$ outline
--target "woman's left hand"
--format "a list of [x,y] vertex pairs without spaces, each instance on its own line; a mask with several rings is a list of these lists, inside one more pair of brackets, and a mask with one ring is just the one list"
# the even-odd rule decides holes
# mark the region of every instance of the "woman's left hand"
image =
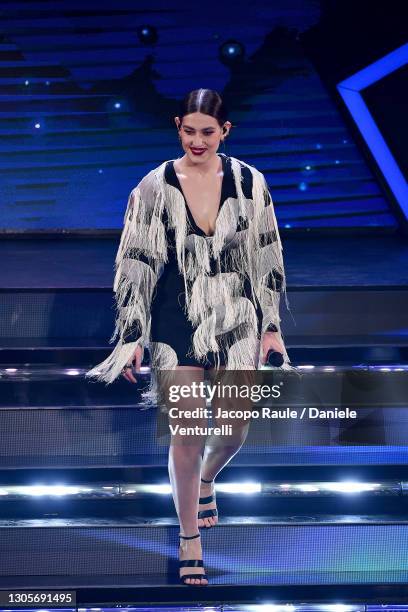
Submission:
[[280,353],[284,353],[284,347],[280,339],[278,332],[266,332],[262,335],[261,346],[261,364],[265,365],[267,353],[271,350],[276,351]]

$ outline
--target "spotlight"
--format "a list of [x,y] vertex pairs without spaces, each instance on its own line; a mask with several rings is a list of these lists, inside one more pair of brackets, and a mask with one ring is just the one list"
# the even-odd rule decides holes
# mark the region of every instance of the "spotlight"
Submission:
[[141,485],[137,488],[142,492],[151,494],[170,495],[172,491],[171,486],[170,484],[165,483],[163,484],[151,484]]
[[335,492],[346,493],[360,493],[368,491],[373,491],[382,486],[378,483],[368,483],[348,481],[340,482],[325,483],[323,487],[327,490]]
[[215,487],[216,491],[219,491],[225,493],[250,494],[258,493],[262,491],[262,484],[255,482],[239,482],[233,483],[218,483]]
[[[52,496],[57,497],[63,496],[71,494],[72,495],[78,494],[80,487],[61,485],[44,485],[38,484],[24,487],[26,494],[30,495],[34,497]],[[22,487],[16,487],[18,491],[22,489]]]
[[137,28],[137,34],[140,42],[145,45],[152,45],[158,42],[158,38],[157,31],[155,27],[148,25],[144,25],[146,26],[141,26]]
[[235,40],[231,39],[223,43],[219,48],[219,57],[220,61],[226,65],[231,65],[236,64],[243,61],[245,54],[245,48],[243,44]]
[[298,490],[305,492],[315,492],[319,491],[319,488],[317,486],[310,484],[304,483],[306,484],[300,484],[295,487],[299,489]]

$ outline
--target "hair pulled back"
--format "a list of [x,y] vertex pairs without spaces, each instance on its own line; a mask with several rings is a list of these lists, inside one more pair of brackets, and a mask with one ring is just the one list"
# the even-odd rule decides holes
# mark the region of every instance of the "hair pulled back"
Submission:
[[221,97],[217,91],[209,89],[200,88],[192,91],[186,95],[180,104],[179,115],[181,122],[184,116],[195,112],[199,112],[215,117],[221,128],[227,119],[227,109]]

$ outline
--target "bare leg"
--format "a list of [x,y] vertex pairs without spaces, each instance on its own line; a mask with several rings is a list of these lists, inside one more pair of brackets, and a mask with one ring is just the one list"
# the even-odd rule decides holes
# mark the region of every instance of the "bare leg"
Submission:
[[[232,435],[226,436],[218,436],[213,434],[207,439],[202,462],[201,477],[205,480],[213,481],[217,475],[230,461],[234,457],[245,442],[249,430],[250,420],[241,420],[227,417],[215,419],[217,426],[221,426],[223,424],[232,425]],[[246,398],[233,399],[225,398],[221,400],[217,400],[212,407],[215,414],[217,408],[220,407],[227,411],[231,409],[247,410],[252,408],[252,403],[250,399]],[[201,482],[200,487],[200,497],[206,497],[210,495],[214,495],[214,482],[206,483]],[[199,527],[211,527],[218,522],[218,516],[201,519],[197,519]],[[199,510],[215,509],[216,507],[215,501],[207,504],[200,504]],[[250,384],[250,373],[246,371],[242,373],[242,380],[249,379],[248,384]],[[238,380],[240,379],[240,374],[234,373],[234,377]],[[211,379],[216,372],[211,369]]]
[[[185,436],[178,434],[172,434],[169,455],[168,468],[174,502],[180,525],[180,534],[190,536],[198,533],[198,502],[201,464],[205,441],[205,437],[199,436]],[[187,366],[177,366],[173,384],[182,385],[190,385],[194,382],[200,382],[204,380],[203,368]],[[180,539],[180,560],[193,559],[202,559],[202,551],[200,538],[189,540]],[[176,406],[179,410],[190,410],[194,408],[205,408],[205,398],[182,398],[175,404],[171,404],[172,408]],[[197,579],[190,578],[185,580],[189,584],[207,584],[207,580],[198,578],[205,570],[199,567],[185,567],[180,569],[180,576],[197,573]],[[169,416],[169,420],[173,425],[177,424],[182,426],[207,426],[207,419],[185,419],[181,418],[173,419]]]

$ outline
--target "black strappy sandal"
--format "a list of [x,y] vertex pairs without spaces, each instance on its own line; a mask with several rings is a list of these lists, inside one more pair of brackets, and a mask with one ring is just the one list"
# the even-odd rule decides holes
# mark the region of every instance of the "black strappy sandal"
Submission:
[[[216,508],[214,509],[209,509],[201,511],[198,512],[198,518],[201,519],[214,516],[214,517],[218,515],[218,512]],[[215,501],[215,495],[210,495],[210,496],[199,498],[199,504],[206,504]],[[210,483],[214,481],[212,480],[205,480],[201,478],[201,481],[205,483]],[[210,527],[206,526],[206,528],[210,528],[214,526],[212,524]]]
[[[187,578],[194,579],[204,579],[208,581],[208,578],[206,574],[186,574],[182,576],[180,574],[180,581],[184,584],[188,586],[207,586],[208,582],[205,584],[200,583],[198,584],[185,582]],[[190,559],[188,560],[179,561],[179,568],[186,567],[203,567],[203,559]],[[198,534],[191,536],[184,536],[179,534],[180,538],[187,539],[193,539],[201,536],[200,532]]]

